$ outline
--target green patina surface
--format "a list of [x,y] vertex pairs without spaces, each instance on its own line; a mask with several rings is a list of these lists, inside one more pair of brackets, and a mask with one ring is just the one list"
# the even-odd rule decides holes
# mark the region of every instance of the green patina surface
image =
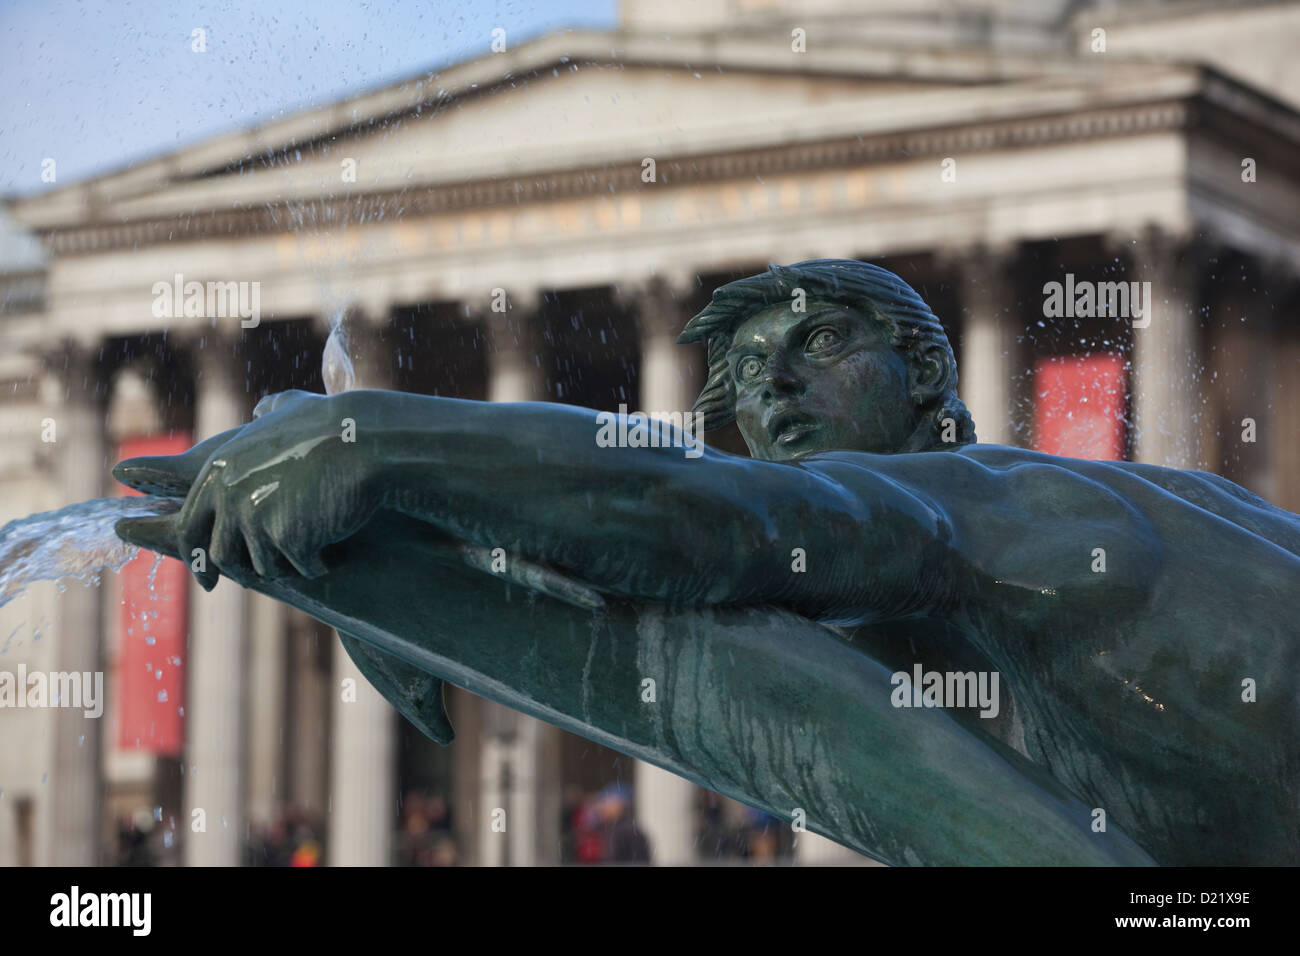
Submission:
[[[916,294],[890,272],[835,260],[780,269],[723,288],[682,338],[708,342],[711,375],[697,406],[710,428],[736,419],[753,457],[671,447],[600,447],[597,411],[542,403],[492,404],[388,392],[284,393],[260,404],[254,421],[172,458],[132,459],[114,469],[119,480],[148,493],[185,500],[177,514],[121,522],[123,538],[186,560],[201,547],[208,563],[196,576],[210,589],[222,575],[335,625],[362,672],[426,735],[450,743],[441,685],[447,680],[788,819],[802,810],[809,828],[889,864],[1215,864],[1300,862],[1296,596],[1300,593],[1300,519],[1215,476],[1129,463],[1082,461],[976,442],[943,332]],[[997,672],[1002,699],[992,720],[972,708],[897,707],[895,672]]]

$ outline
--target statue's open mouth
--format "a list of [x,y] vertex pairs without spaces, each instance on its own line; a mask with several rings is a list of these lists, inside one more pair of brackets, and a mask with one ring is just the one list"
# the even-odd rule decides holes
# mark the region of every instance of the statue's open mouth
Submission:
[[793,443],[812,433],[817,427],[815,420],[806,414],[791,411],[782,413],[773,418],[769,431],[774,443],[784,445]]

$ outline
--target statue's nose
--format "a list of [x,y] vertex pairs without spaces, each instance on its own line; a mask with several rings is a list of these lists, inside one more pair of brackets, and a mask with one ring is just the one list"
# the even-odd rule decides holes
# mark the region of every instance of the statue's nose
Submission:
[[778,394],[784,394],[797,393],[803,391],[804,383],[793,371],[786,360],[778,356],[773,356],[768,363],[764,373],[763,382],[763,392],[765,397],[771,397]]

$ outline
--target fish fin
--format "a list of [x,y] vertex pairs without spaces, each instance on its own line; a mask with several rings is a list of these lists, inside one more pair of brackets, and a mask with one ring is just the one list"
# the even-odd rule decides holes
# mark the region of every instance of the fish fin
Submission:
[[442,679],[419,669],[340,630],[339,635],[345,649],[363,675],[408,721],[429,738],[445,746],[454,739],[454,731],[445,708]]

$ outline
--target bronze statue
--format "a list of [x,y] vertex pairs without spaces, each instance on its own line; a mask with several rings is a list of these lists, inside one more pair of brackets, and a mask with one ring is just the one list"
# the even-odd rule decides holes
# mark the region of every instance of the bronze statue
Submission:
[[[326,397],[291,391],[262,400],[253,422],[173,458],[125,460],[113,472],[128,486],[185,501],[178,514],[120,522],[125,539],[184,560],[206,553],[205,588],[220,576],[288,602],[338,628],[363,673],[429,736],[451,740],[440,687],[443,679],[668,769],[892,864],[1227,864],[1300,862],[1296,599],[1300,591],[1300,520],[1222,478],[1140,464],[1069,459],[977,442],[973,423],[956,394],[955,360],[939,322],[907,283],[877,266],[818,259],[723,285],[680,338],[708,343],[709,377],[696,406],[711,429],[736,419],[753,458],[707,450],[697,458],[670,447],[600,447],[596,411],[546,403],[494,404],[371,390]],[[979,710],[944,698],[959,674],[989,676],[1001,699]]]

